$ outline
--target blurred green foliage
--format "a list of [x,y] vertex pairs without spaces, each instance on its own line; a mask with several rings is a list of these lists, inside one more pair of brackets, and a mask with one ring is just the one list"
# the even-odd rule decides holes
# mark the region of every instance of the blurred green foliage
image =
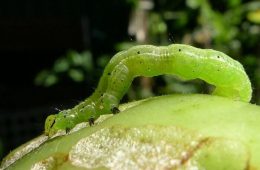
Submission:
[[[192,45],[203,48],[212,48],[223,52],[240,61],[244,66],[252,82],[254,93],[252,102],[260,105],[260,11],[260,1],[238,0],[221,0],[217,1],[209,0],[178,0],[174,1],[170,0],[155,0],[151,1],[154,7],[149,10],[146,9],[147,17],[145,19],[147,23],[146,36],[146,41],[142,43],[161,45],[165,45],[173,43],[183,43]],[[78,53],[74,51],[69,51],[66,55],[55,62],[53,68],[43,71],[36,77],[36,83],[45,86],[50,86],[59,82],[61,75],[66,75],[74,81],[79,82],[84,80],[88,81],[88,77],[96,75],[96,66],[94,67],[92,59],[100,67],[104,67],[113,54],[107,54],[93,58],[90,52]],[[164,76],[155,78],[148,84],[148,89],[146,85],[142,85],[142,81],[135,81],[129,91],[128,98],[132,100],[157,94],[162,94],[176,92],[192,93],[195,92],[206,93],[212,90],[212,87],[207,85],[203,81],[196,80],[189,82],[183,82],[172,76]],[[114,45],[116,52],[141,43],[134,41],[130,40],[126,36],[126,41],[120,42]],[[133,13],[139,7],[141,0],[126,0],[126,4],[131,5]]]
[[93,71],[93,61],[92,55],[90,52],[86,51],[82,53],[79,53],[75,51],[71,50],[70,49],[65,56],[63,56],[56,60],[52,68],[44,70],[41,71],[37,76],[34,82],[38,85],[42,85],[48,87],[58,83],[63,76],[67,76],[71,79],[76,82],[81,82],[85,79],[87,79],[88,75],[91,75]]

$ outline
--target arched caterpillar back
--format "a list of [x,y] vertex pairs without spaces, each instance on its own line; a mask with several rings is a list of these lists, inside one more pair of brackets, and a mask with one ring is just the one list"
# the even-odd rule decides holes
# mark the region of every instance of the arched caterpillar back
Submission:
[[97,88],[93,94],[83,102],[71,109],[62,111],[55,115],[51,115],[46,119],[45,126],[45,133],[50,136],[54,134],[59,130],[64,130],[73,128],[75,125],[81,122],[88,121],[92,124],[100,115],[113,112],[117,112],[118,105],[121,99],[127,91],[134,78],[138,76],[145,76],[150,77],[165,74],[175,75],[188,80],[198,78],[203,80],[216,87],[213,94],[230,98],[235,100],[239,100],[249,102],[251,98],[252,91],[250,81],[242,65],[225,54],[221,52],[209,49],[200,49],[188,45],[178,44],[171,44],[173,45],[157,47],[150,45],[141,45],[133,47],[128,50],[117,53],[110,61],[106,67],[100,80]]

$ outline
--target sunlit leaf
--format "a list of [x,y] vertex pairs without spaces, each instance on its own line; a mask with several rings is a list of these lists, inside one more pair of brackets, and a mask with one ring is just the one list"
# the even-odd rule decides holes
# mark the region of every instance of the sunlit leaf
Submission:
[[260,24],[260,10],[255,10],[257,11],[252,11],[247,14],[247,19],[252,22],[258,24]]

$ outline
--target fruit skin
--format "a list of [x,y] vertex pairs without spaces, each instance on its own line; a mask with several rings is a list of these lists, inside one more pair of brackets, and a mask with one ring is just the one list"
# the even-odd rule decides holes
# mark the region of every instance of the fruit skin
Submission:
[[[8,167],[10,169],[29,169],[40,163],[45,162],[46,166],[58,168],[81,169],[80,165],[71,164],[71,157],[72,151],[80,141],[90,137],[104,129],[110,129],[114,127],[114,130],[130,129],[137,128],[143,129],[150,126],[154,129],[152,133],[156,136],[163,134],[159,127],[182,129],[177,133],[184,134],[181,142],[191,142],[191,138],[198,141],[207,141],[197,149],[189,159],[191,161],[196,161],[198,169],[218,169],[220,166],[231,169],[260,169],[260,132],[260,128],[259,124],[260,120],[260,107],[252,104],[236,101],[226,98],[214,96],[193,94],[195,95],[173,95],[151,98],[135,103],[129,103],[120,108],[123,111],[107,119],[99,124],[92,127],[87,127],[73,133],[51,139],[44,142],[41,146],[37,147],[31,152],[20,159]],[[10,160],[15,153],[11,153],[2,163],[2,168],[4,167],[6,160]],[[171,137],[164,137],[154,139],[158,140],[166,140]],[[172,130],[172,134],[176,134],[177,130]],[[185,167],[177,167],[180,169],[185,169]],[[15,152],[22,151],[18,148]],[[142,136],[147,133],[141,133]],[[129,133],[121,133],[126,135]]]

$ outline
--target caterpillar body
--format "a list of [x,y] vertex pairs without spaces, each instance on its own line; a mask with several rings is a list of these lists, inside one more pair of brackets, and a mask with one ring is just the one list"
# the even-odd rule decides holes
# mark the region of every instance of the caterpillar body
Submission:
[[117,108],[121,99],[127,91],[134,78],[138,76],[145,76],[150,77],[165,74],[175,75],[188,80],[198,78],[203,80],[210,84],[214,85],[215,89],[212,94],[227,97],[236,100],[248,102],[250,101],[252,92],[250,81],[242,65],[225,54],[216,50],[208,49],[200,49],[188,45],[178,44],[171,44],[173,45],[159,47],[151,45],[141,45],[133,47],[128,50],[117,53],[110,61],[106,67],[100,80],[97,88],[93,94],[74,108],[62,111],[55,115],[48,116],[45,123],[45,133],[50,136],[54,135],[59,130],[65,130],[73,128],[77,124],[81,122],[88,121],[91,123],[101,115],[117,111]]

